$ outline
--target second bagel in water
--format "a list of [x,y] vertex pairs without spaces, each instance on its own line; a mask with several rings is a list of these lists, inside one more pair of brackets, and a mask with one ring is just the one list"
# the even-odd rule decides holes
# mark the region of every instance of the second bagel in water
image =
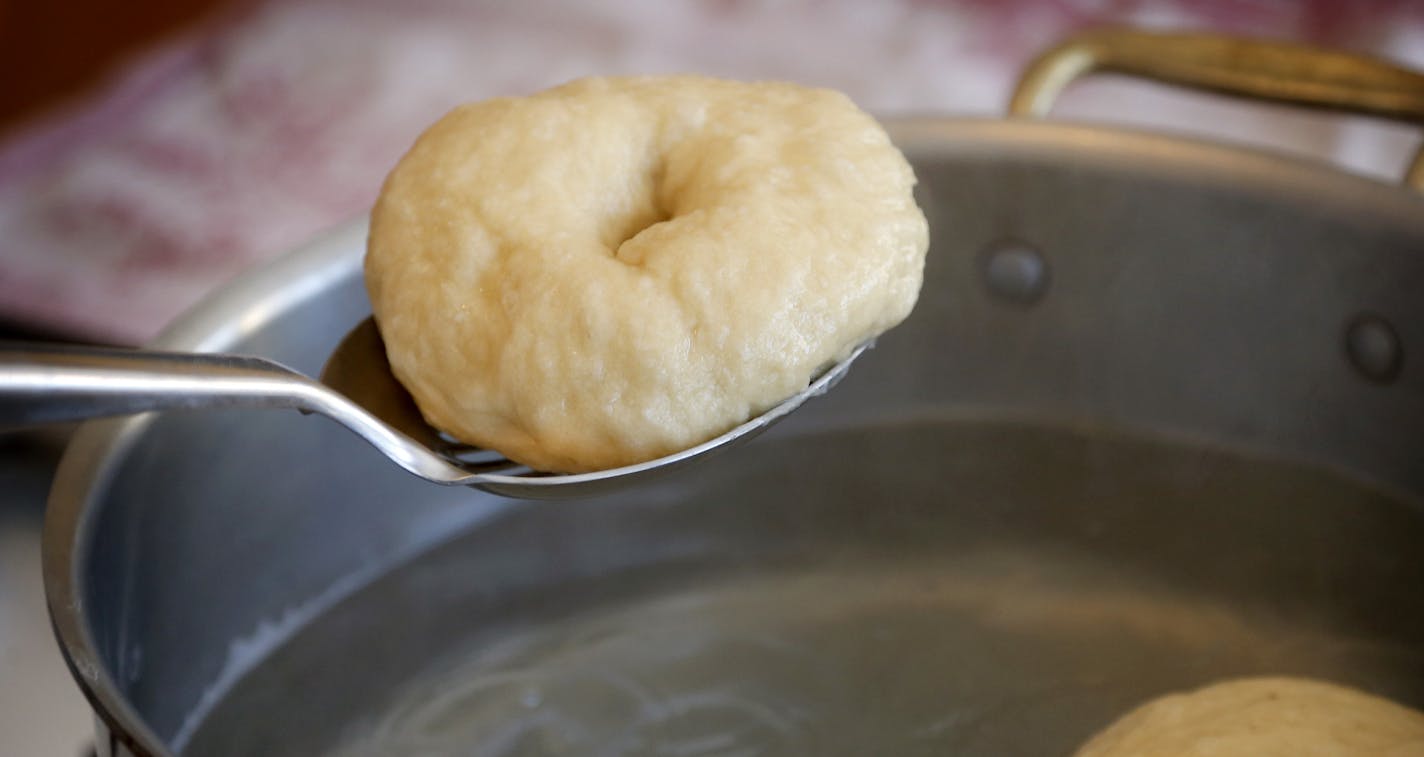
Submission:
[[682,76],[583,79],[530,97],[497,99],[459,107],[430,128],[391,172],[373,212],[366,267],[367,287],[393,370],[433,425],[466,442],[495,449],[536,469],[565,473],[605,469],[653,459],[710,439],[804,388],[817,372],[908,316],[919,294],[928,239],[927,221],[913,200],[914,172],[880,126],[840,93],[783,83],[748,83]]

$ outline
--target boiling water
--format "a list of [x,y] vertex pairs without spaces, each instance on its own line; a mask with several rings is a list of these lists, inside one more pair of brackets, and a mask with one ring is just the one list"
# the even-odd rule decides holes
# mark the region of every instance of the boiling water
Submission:
[[1249,673],[1309,675],[1359,686],[1414,704],[1424,703],[1424,620],[1413,597],[1424,576],[1424,522],[1416,508],[1334,474],[1189,445],[1015,426],[926,424],[752,445],[730,468],[701,472],[677,501],[585,503],[519,510],[508,530],[468,537],[358,595],[237,686],[196,734],[190,754],[462,755],[472,757],[515,755],[1063,755],[1132,705],[1165,691]]
[[1331,678],[1360,676],[1362,666],[1396,675],[1424,672],[1414,656],[1247,621],[1211,606],[1163,599],[1068,560],[1025,571],[1025,554],[979,557],[955,570],[930,566],[881,574],[786,576],[640,604],[553,630],[532,633],[450,660],[406,685],[392,697],[386,712],[352,729],[336,756],[463,755],[474,757],[517,755],[838,755],[1051,754],[1087,736],[1086,729],[1159,689],[1250,672],[1307,672]]

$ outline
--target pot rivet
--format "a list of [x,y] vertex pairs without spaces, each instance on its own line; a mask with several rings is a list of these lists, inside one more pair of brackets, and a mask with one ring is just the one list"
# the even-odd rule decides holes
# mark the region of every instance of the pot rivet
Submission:
[[1368,380],[1380,383],[1391,383],[1399,374],[1403,365],[1403,350],[1397,333],[1393,326],[1381,316],[1371,313],[1361,313],[1352,318],[1347,326],[1345,334],[1345,348],[1348,359],[1355,370]]
[[1017,240],[1008,240],[995,243],[982,258],[982,274],[988,290],[997,297],[1016,304],[1027,305],[1037,302],[1047,291],[1049,280],[1048,263],[1042,254],[1031,246]]

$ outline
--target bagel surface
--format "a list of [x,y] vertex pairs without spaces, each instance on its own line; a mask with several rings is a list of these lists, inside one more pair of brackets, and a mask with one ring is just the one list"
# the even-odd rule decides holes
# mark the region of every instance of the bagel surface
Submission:
[[365,270],[368,291],[393,370],[432,425],[466,442],[496,450],[537,470],[573,472],[607,469],[660,457],[712,438],[806,387],[815,374],[908,316],[919,294],[928,239],[928,226],[912,195],[914,172],[880,126],[840,93],[783,83],[747,83],[692,76],[586,78],[529,97],[496,99],[458,107],[427,130],[389,175],[373,211]]
[[1400,757],[1424,755],[1424,714],[1389,700],[1347,687],[1310,679],[1281,677],[1263,677],[1229,680],[1184,693],[1162,696],[1133,710],[1086,743],[1073,757]]

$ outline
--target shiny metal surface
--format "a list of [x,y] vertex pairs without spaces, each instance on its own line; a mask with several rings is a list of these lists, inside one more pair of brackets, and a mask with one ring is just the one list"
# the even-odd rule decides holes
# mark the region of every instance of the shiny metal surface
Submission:
[[[287,414],[215,413],[87,424],[65,457],[46,523],[45,571],[53,623],[79,680],[113,732],[136,753],[218,754],[241,745],[278,755],[357,749],[362,734],[410,737],[414,717],[442,734],[483,723],[465,741],[470,753],[590,753],[575,744],[627,744],[610,724],[640,723],[641,753],[756,742],[790,755],[882,744],[881,753],[1044,753],[1083,737],[1139,698],[1215,676],[1257,672],[1308,672],[1418,704],[1424,621],[1424,367],[1409,358],[1424,349],[1424,204],[1416,195],[1308,162],[1140,134],[1056,124],[925,119],[890,124],[916,169],[933,239],[921,304],[831,393],[725,459],[593,501],[530,504],[427,485],[402,474],[341,430]],[[356,225],[238,286],[169,335],[165,348],[250,352],[311,372],[351,324],[368,314],[357,271],[364,231]],[[1404,359],[1389,383],[1362,376],[1343,344],[1349,323],[1364,311],[1392,323]],[[1037,299],[1007,301],[984,274],[984,255],[1011,242],[1036,251],[1052,279]],[[615,691],[579,670],[629,668],[634,684]],[[495,684],[550,680],[521,719],[509,713],[530,691]],[[449,705],[421,696],[432,687],[474,693]]]
[[[704,456],[746,443],[790,414],[810,399],[822,395],[838,383],[858,357],[871,347],[873,343],[860,344],[845,358],[815,376],[804,389],[754,417],[701,444],[650,461],[589,473],[556,475],[532,471],[492,451],[453,442],[426,423],[417,406],[392,373],[385,356],[385,348],[374,319],[368,318],[344,337],[322,370],[321,381],[368,411],[403,438],[399,448],[371,441],[389,455],[403,454],[435,457],[416,474],[440,484],[467,486],[511,497],[534,499],[563,499],[594,496],[670,473],[700,460]],[[434,470],[438,464],[447,470]]]
[[0,428],[136,414],[143,412],[223,408],[292,409],[324,415],[356,434],[404,469],[432,483],[477,488],[513,497],[566,498],[589,496],[631,484],[634,480],[666,474],[711,452],[749,440],[834,385],[868,346],[864,345],[811,381],[805,389],[728,431],[699,445],[650,461],[592,473],[556,475],[535,472],[496,453],[449,441],[428,425],[405,390],[392,375],[375,321],[366,317],[341,340],[323,367],[320,383],[267,359],[242,355],[174,352],[112,348],[0,343]]
[[[809,434],[750,447],[728,469],[689,471],[677,503],[645,498],[598,501],[578,514],[551,508],[512,512],[380,579],[301,631],[225,696],[189,741],[190,753],[208,755],[655,755],[1067,755],[1097,728],[1154,693],[1248,673],[1293,673],[1346,682],[1424,704],[1424,615],[1410,604],[1424,575],[1424,520],[1405,503],[1329,472],[1101,428],[1072,429],[950,416]],[[302,681],[303,707],[292,709],[290,686]],[[1322,528],[1349,528],[1331,542],[1318,539]],[[868,461],[878,476],[869,480],[850,460]],[[1379,551],[1341,551],[1347,540]]]

